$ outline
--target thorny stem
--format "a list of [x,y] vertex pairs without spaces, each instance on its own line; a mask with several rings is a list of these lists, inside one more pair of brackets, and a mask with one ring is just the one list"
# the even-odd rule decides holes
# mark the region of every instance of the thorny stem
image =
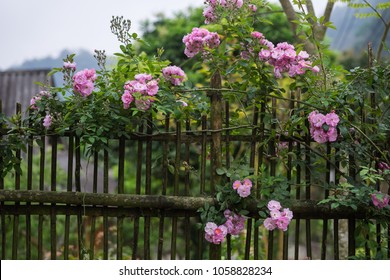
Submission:
[[364,137],[376,150],[380,153],[384,160],[388,162],[387,156],[373,141],[359,128],[351,123],[349,124]]

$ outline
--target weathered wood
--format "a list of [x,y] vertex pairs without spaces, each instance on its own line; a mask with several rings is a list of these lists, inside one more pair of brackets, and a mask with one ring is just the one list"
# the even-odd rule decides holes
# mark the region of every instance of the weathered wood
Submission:
[[[6,204],[9,202],[28,203],[39,203],[56,204],[55,208],[62,204],[67,205],[86,206],[119,207],[129,208],[177,210],[196,211],[207,203],[210,205],[216,205],[215,200],[211,197],[168,196],[158,195],[111,194],[107,193],[60,192],[45,191],[7,190],[0,190],[0,201]],[[366,218],[372,215],[369,208],[360,208],[356,211],[351,208],[340,207],[332,210],[329,205],[325,204],[318,205],[318,201],[312,200],[291,200],[285,204],[290,205],[290,209],[301,218],[310,219],[336,218],[340,219],[351,218]],[[258,202],[254,200],[248,206],[252,216],[256,216],[257,210],[256,206]]]

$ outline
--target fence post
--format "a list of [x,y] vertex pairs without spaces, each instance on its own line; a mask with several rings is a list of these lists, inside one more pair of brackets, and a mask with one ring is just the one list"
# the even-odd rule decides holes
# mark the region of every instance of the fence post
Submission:
[[[210,102],[211,106],[210,111],[210,124],[212,132],[211,133],[211,147],[210,151],[211,161],[211,177],[210,175],[211,192],[212,196],[215,192],[216,185],[220,184],[221,180],[221,176],[217,174],[216,170],[222,166],[222,144],[221,140],[222,118],[223,105],[221,93],[218,89],[221,89],[221,73],[217,70],[211,78],[210,88],[213,89],[208,92],[208,96],[210,97]],[[221,259],[221,245],[210,244],[210,253],[209,255],[210,259]]]
[[222,166],[222,145],[221,140],[222,118],[222,106],[223,106],[221,93],[216,89],[221,89],[221,76],[218,70],[212,75],[210,85],[212,89],[207,93],[210,98],[211,107],[210,110],[210,124],[212,132],[211,135],[212,142],[211,143],[211,150],[210,154],[211,158],[211,193],[215,193],[215,186],[220,183],[220,175],[217,174],[216,170]]

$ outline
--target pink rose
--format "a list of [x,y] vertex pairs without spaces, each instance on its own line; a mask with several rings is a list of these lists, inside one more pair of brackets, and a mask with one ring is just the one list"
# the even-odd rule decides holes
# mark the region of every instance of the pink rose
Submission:
[[282,212],[281,211],[281,216],[287,217],[290,221],[292,220],[293,216],[293,212],[288,208],[284,208]]
[[278,218],[282,216],[280,211],[275,209],[276,210],[271,210],[270,212],[270,216],[273,220],[277,220]]
[[339,120],[340,120],[338,115],[333,112],[335,111],[332,111],[332,112],[325,115],[325,120],[326,124],[333,127],[337,126],[338,122],[339,124]]
[[288,224],[289,226],[290,221],[287,217],[283,216],[279,217],[275,222],[275,223],[278,228],[279,229],[283,231],[286,231],[288,228]]
[[237,180],[233,183],[232,187],[236,190],[240,197],[244,198],[249,196],[251,192],[252,184],[252,183],[249,179],[245,179],[241,182],[242,181]]
[[43,126],[47,129],[49,129],[52,124],[52,119],[51,115],[47,114],[44,119],[43,122]]
[[180,67],[174,66],[169,66],[164,68],[163,67],[162,71],[164,78],[172,84],[176,86],[180,85],[184,80],[185,80],[186,76],[184,72]]
[[128,109],[130,106],[130,105],[134,100],[134,98],[131,93],[127,90],[125,90],[125,91],[121,98],[123,103],[124,109]]
[[289,224],[293,217],[293,212],[288,208],[286,208],[282,209],[281,203],[275,200],[270,200],[267,206],[270,211],[270,217],[266,218],[263,223],[266,229],[270,230],[274,230],[276,228],[281,229],[279,230],[286,231],[287,229]]
[[267,207],[270,211],[276,210],[280,210],[281,208],[281,206],[280,202],[279,202],[275,200],[272,200],[268,202]]
[[257,10],[257,6],[253,4],[250,4],[248,5],[250,9],[254,12],[258,11]]
[[327,133],[328,140],[329,142],[333,142],[337,141],[338,136],[337,129],[334,127],[330,127]]
[[205,239],[209,242],[215,244],[219,244],[223,241],[227,234],[227,230],[226,226],[222,225],[218,226],[214,223],[212,222],[208,222],[205,227]]
[[376,192],[371,195],[371,200],[372,198],[373,205],[379,209],[381,209],[388,206],[390,198],[389,195],[380,192]]
[[67,61],[63,63],[63,67],[66,69],[76,70],[76,64],[75,62],[71,62]]
[[227,220],[226,221],[224,225],[227,229],[227,233],[233,235],[237,235],[241,233],[244,230],[246,218],[245,217],[238,214],[234,213],[228,209],[224,211],[224,215]]
[[271,231],[275,229],[277,227],[275,222],[274,220],[270,218],[266,218],[263,223],[264,227],[268,230]]
[[323,144],[321,143],[326,143],[328,141],[328,137],[326,132],[322,129],[315,129],[312,136],[314,140],[318,143]]
[[237,180],[235,182],[234,180],[233,186],[232,184],[233,189],[237,190],[241,185],[241,181]]
[[73,90],[77,93],[84,97],[89,96],[92,92],[94,88],[94,82],[97,78],[96,73],[94,69],[84,69],[84,70],[77,72],[73,77]]
[[325,122],[325,116],[323,114],[319,113],[318,113],[313,116],[312,115],[311,121],[312,119],[312,125],[317,128],[322,127],[322,126]]
[[244,198],[249,196],[251,192],[251,188],[247,186],[243,185],[242,185],[237,189],[237,193],[238,193],[240,197]]

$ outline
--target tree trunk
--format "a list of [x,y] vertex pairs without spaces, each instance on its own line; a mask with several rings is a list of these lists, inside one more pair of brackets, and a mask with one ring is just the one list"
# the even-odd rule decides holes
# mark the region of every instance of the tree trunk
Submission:
[[[298,32],[297,27],[297,23],[295,22],[298,18],[295,9],[290,0],[279,0],[280,3],[290,23],[295,38],[299,43],[304,44],[304,48],[308,53],[313,54],[317,52],[315,44],[308,39],[310,38],[302,39],[303,32]],[[320,24],[313,21],[309,23],[313,24],[313,35],[316,39],[314,40],[323,41],[326,33],[327,28],[325,24],[329,22],[332,11],[334,6],[334,2],[328,1],[325,9],[324,16],[324,21]],[[307,12],[315,15],[314,7],[311,0],[307,0],[306,3]]]

